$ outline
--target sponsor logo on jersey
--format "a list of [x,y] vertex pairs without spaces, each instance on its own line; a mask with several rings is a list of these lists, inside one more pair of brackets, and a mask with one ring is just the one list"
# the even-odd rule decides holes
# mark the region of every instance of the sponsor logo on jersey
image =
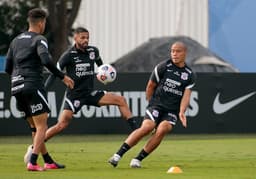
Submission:
[[93,71],[89,70],[90,64],[91,63],[79,63],[81,64],[76,64],[76,76],[80,77],[89,75],[93,75]]
[[12,93],[13,92],[20,89],[24,88],[25,84],[24,86],[24,83],[22,84],[11,88]]
[[176,71],[173,73],[177,76],[180,76],[180,73],[177,71]]
[[24,77],[20,75],[16,76],[13,76],[12,79],[12,83],[20,81],[23,81],[24,79]]
[[77,63],[83,61],[77,56],[73,58],[76,64]]
[[179,86],[181,85],[181,82],[180,82],[167,78],[166,81],[168,82],[176,85]]
[[31,35],[22,34],[16,38],[20,39],[27,38],[31,38]]

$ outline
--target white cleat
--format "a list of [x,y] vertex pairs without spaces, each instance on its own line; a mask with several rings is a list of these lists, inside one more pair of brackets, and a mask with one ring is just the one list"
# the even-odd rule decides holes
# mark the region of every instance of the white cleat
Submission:
[[27,149],[27,151],[24,156],[24,163],[27,164],[30,162],[31,154],[32,156],[33,145],[29,145]]
[[118,154],[114,154],[108,161],[113,167],[116,167],[117,166],[119,161],[121,158]]
[[141,168],[141,161],[137,159],[132,159],[130,163],[130,167],[133,168]]

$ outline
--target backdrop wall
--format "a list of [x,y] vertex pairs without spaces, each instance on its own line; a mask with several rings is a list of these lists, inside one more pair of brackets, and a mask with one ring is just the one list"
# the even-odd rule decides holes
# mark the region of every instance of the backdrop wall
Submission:
[[[174,133],[252,133],[256,132],[255,108],[256,100],[256,74],[244,73],[197,73],[197,84],[193,90],[190,102],[190,107],[187,112],[188,120],[188,128],[184,129],[179,123],[174,129]],[[62,134],[96,134],[129,133],[129,127],[120,116],[118,109],[114,106],[97,108],[90,106],[84,106],[80,112],[74,116],[74,119],[70,126]],[[134,115],[142,119],[145,113],[147,102],[145,99],[145,87],[150,74],[148,73],[128,73],[126,74],[119,74],[116,81],[109,85],[103,85],[96,81],[96,88],[115,92],[125,96]],[[19,112],[16,108],[15,99],[11,97],[9,92],[10,86],[9,80],[6,74],[0,74],[1,83],[0,90],[0,135],[7,135],[30,134],[27,124],[23,119],[19,118]],[[48,99],[52,110],[49,119],[49,126],[55,123],[59,114],[65,89],[61,81],[57,80],[54,86],[48,92]]]

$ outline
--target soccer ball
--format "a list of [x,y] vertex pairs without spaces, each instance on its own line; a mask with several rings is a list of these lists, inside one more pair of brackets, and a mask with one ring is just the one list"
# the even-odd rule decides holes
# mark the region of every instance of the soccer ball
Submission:
[[98,68],[97,76],[96,74],[96,76],[98,80],[102,83],[106,85],[107,84],[113,82],[116,78],[117,74],[116,70],[112,65],[108,64],[104,64],[102,65]]

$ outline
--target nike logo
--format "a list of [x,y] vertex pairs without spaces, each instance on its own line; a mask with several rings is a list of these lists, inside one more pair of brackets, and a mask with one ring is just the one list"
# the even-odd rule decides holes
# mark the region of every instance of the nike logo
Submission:
[[225,103],[220,103],[219,99],[220,93],[217,94],[214,101],[213,106],[213,110],[216,114],[220,114],[224,113],[241,103],[249,98],[255,94],[256,92],[252,92],[248,94],[235,99]]

